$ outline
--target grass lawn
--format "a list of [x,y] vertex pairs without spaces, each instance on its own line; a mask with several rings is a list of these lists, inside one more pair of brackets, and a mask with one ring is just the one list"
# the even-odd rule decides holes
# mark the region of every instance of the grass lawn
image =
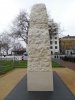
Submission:
[[62,65],[56,62],[52,61],[52,67],[54,68],[58,68],[62,67]]
[[[13,61],[15,62],[11,61],[2,60],[1,62],[0,60],[0,74],[3,74],[15,68],[27,68],[27,61]],[[52,67],[55,68],[61,67],[61,65],[53,61],[52,62]]]
[[4,60],[0,60],[0,74],[4,74],[9,71],[15,68],[26,68],[27,66],[27,61],[14,61],[14,63],[11,59],[11,61]]
[[14,67],[19,68],[27,68],[27,61],[21,61],[23,60],[19,61],[15,61],[14,63]]

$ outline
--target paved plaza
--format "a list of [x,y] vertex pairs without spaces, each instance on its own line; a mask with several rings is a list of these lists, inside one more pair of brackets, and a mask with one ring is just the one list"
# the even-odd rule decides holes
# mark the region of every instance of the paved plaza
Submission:
[[44,92],[35,92],[37,91],[33,92],[28,92],[27,89],[27,77],[25,76],[18,84],[6,97],[5,100],[75,100],[75,97],[72,93],[63,82],[58,75],[54,72],[53,77],[54,75],[54,92],[48,92],[42,91]]
[[[8,73],[1,76],[0,77],[0,91],[1,89],[0,94],[0,100],[4,100],[4,98],[6,98],[8,94],[10,94],[13,89],[15,89],[15,88],[17,85],[18,84],[21,82],[24,82],[20,80],[25,79],[22,77],[25,77],[26,73],[26,68],[22,68],[18,69],[19,68],[15,69],[9,72]],[[69,90],[70,91],[71,91],[74,96],[75,94],[75,71],[72,70],[67,68],[54,68],[53,71],[55,71],[58,75],[68,88]]]

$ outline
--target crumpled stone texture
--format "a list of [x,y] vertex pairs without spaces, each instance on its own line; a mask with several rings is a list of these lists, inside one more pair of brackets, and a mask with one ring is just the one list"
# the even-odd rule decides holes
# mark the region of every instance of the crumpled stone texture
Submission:
[[46,8],[44,4],[39,4],[41,5],[36,4],[38,5],[33,6],[30,17],[30,27],[28,35],[28,70],[31,71],[50,71],[51,69],[51,63],[50,48],[50,42],[49,38],[48,25],[48,20]]

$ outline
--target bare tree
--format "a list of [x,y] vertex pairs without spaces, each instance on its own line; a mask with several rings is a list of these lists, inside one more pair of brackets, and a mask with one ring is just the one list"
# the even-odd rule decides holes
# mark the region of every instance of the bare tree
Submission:
[[53,19],[49,19],[48,23],[49,33],[50,36],[55,34],[59,34],[59,27],[58,23],[55,23]]
[[27,15],[28,14],[24,11],[21,11],[14,21],[13,24],[11,32],[11,36],[17,38],[21,38],[27,45],[28,36],[29,22]]
[[22,50],[23,48],[23,47],[20,42],[18,42],[13,45],[13,49],[14,51],[17,50]]
[[11,41],[11,40],[7,33],[5,32],[1,33],[3,34],[1,38],[1,48],[2,52],[6,52],[7,56],[8,54],[8,52],[11,46],[10,47]]
[[[17,38],[21,38],[27,45],[28,41],[28,36],[29,24],[29,20],[26,12],[25,11],[21,11],[14,21],[13,24],[11,32],[11,36]],[[59,27],[57,23],[55,23],[53,19],[49,19],[48,22],[49,33],[50,37],[52,34],[56,34],[59,33]]]
[[0,55],[1,53],[1,40],[0,42]]

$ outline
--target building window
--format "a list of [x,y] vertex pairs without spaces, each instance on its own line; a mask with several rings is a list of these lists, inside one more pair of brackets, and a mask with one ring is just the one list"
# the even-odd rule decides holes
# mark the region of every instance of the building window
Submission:
[[55,54],[58,54],[58,52],[55,52]]
[[52,39],[52,36],[50,36],[50,39]]
[[50,41],[50,45],[51,44],[54,42]]
[[50,46],[50,50],[51,49],[54,47]]
[[53,54],[53,51],[51,51],[51,54]]
[[56,56],[53,57],[56,58]]
[[55,46],[55,49],[57,49],[57,46]]
[[57,39],[57,37],[54,38]]
[[57,34],[56,32],[55,35]]
[[57,44],[57,41],[55,41],[55,44]]

